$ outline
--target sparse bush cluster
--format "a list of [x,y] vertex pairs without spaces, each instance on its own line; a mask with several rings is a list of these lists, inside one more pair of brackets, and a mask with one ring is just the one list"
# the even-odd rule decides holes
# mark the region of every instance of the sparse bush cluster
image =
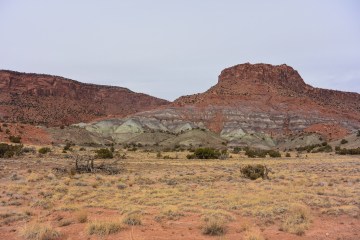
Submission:
[[336,154],[343,155],[360,155],[360,146],[359,148],[349,149],[337,147],[336,150]]
[[333,150],[331,146],[327,144],[327,145],[320,147],[316,149],[312,150],[312,153],[327,152],[332,152]]
[[250,158],[254,158],[258,157],[260,158],[264,158],[268,155],[273,158],[277,158],[282,156],[281,155],[279,151],[272,150],[268,150],[254,149],[246,148],[245,151],[245,155],[246,155]]
[[25,227],[21,230],[21,235],[27,240],[50,240],[59,239],[60,235],[61,237],[60,233],[50,226],[48,225],[33,224]]
[[255,157],[265,158],[267,154],[267,151],[258,149],[251,149],[247,148],[246,150],[245,148],[245,155],[249,157],[250,158],[257,158]]
[[137,151],[139,147],[140,148],[143,147],[143,144],[139,143],[135,143],[131,142],[132,143],[126,143],[123,145],[124,149],[128,149],[130,151]]
[[123,227],[120,221],[94,221],[96,222],[91,222],[88,224],[87,231],[89,235],[95,235],[104,236],[116,233],[122,230],[124,228]]
[[101,148],[103,149],[99,149],[95,151],[96,153],[96,158],[105,159],[109,159],[113,158],[113,153],[110,149],[106,148]]
[[0,158],[6,158],[13,157],[15,155],[19,156],[22,152],[22,145],[11,145],[3,143],[1,143],[0,146]]
[[281,157],[281,155],[279,151],[271,150],[269,152],[268,150],[268,155],[273,158],[277,158]]
[[267,167],[265,165],[257,164],[255,165],[248,165],[242,168],[241,169],[240,171],[241,173],[244,177],[249,179],[254,180],[258,179],[259,178],[266,179],[270,178],[268,176],[269,171]]
[[21,143],[21,137],[20,136],[16,136],[10,135],[9,138],[10,142],[15,143]]
[[199,148],[195,150],[193,154],[191,154],[187,155],[187,158],[190,159],[219,159],[222,154],[220,151],[212,148]]
[[43,147],[41,148],[37,151],[41,154],[46,154],[52,151],[51,150],[49,147]]
[[302,147],[297,148],[295,149],[299,152],[307,151],[306,152],[310,153],[327,152],[331,152],[333,150],[331,146],[326,142],[324,142],[320,144],[315,144]]

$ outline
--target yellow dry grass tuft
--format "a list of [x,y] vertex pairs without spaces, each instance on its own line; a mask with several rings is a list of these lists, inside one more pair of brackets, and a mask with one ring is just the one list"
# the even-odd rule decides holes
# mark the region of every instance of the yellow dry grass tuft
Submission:
[[136,213],[132,213],[128,214],[123,220],[123,223],[129,225],[133,226],[137,225],[141,225],[142,223],[140,214]]
[[284,231],[298,235],[303,235],[308,228],[310,224],[311,220],[310,212],[308,208],[306,206],[298,204],[293,204],[290,208],[287,215],[284,220],[282,224],[280,229]]
[[205,221],[203,226],[202,227],[202,233],[205,235],[216,236],[220,236],[226,233],[226,225],[224,220],[220,218],[216,218],[212,217]]
[[52,240],[57,239],[61,236],[59,232],[54,229],[49,225],[43,225],[38,223],[34,223],[36,224],[27,225],[23,228],[20,230],[20,234],[24,239],[29,240]]
[[108,220],[106,221],[96,221],[88,223],[87,230],[87,231],[89,235],[93,235],[104,236],[116,233],[124,229],[124,228],[121,222],[117,220]]

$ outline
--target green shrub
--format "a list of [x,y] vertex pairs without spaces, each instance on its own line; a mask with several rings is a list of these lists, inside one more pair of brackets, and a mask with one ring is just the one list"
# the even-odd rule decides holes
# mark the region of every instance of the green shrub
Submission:
[[258,157],[261,158],[265,158],[268,152],[269,151],[264,150],[256,149],[255,150],[247,148],[245,151],[245,155],[246,155],[250,158],[254,158]]
[[357,135],[357,137],[360,137],[360,130],[358,130]]
[[6,134],[10,134],[10,130],[8,129],[6,129],[5,132]]
[[3,143],[0,143],[0,158],[9,158],[14,156],[15,155],[20,155],[22,151],[23,145],[11,145]]
[[245,153],[249,158],[254,158],[258,157],[261,158],[265,158],[267,154],[268,155],[273,158],[281,157],[280,151],[270,150],[252,149],[246,148]]
[[49,147],[43,147],[41,148],[37,151],[41,154],[46,154],[52,151],[51,150]]
[[326,142],[324,142],[320,144],[315,144],[302,147],[297,148],[295,149],[299,152],[307,151],[308,153],[313,152],[313,153],[322,152],[330,152],[332,151],[332,147]]
[[113,153],[107,148],[102,148],[104,149],[99,149],[95,151],[96,153],[96,158],[106,159],[110,159],[113,158]]
[[286,157],[291,157],[291,155],[288,151],[285,156]]
[[340,143],[343,144],[347,144],[349,142],[345,139],[342,139]]
[[269,156],[273,158],[280,158],[281,156],[280,152],[279,151],[271,150],[269,151],[268,152]]
[[358,148],[353,149],[349,149],[343,148],[344,149],[339,148],[339,150],[335,152],[338,154],[343,155],[360,155],[360,147]]
[[194,151],[194,154],[191,154],[187,155],[187,158],[190,159],[218,159],[221,155],[221,153],[219,151],[212,148],[199,148]]
[[21,137],[19,136],[14,136],[13,135],[9,136],[9,138],[10,142],[15,143],[21,143]]
[[269,170],[268,169],[265,165],[257,164],[255,165],[248,165],[242,168],[241,169],[240,171],[244,177],[253,180],[255,180],[261,177],[263,179],[268,179],[268,174]]
[[312,150],[312,153],[325,152],[332,152],[333,149],[332,148],[330,145],[327,145],[320,147],[316,149]]
[[233,150],[234,155],[235,154],[237,154],[241,151],[241,147],[235,147]]

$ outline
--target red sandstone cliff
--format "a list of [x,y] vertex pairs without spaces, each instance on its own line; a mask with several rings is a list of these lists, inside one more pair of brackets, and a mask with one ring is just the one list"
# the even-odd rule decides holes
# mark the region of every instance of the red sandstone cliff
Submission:
[[144,94],[133,92],[126,88],[86,84],[61,77],[39,74],[32,74],[1,70],[0,73],[0,119],[7,121],[11,121],[56,126],[93,120],[100,117],[104,117],[111,115],[124,116],[145,110],[148,110],[168,103],[167,101]]

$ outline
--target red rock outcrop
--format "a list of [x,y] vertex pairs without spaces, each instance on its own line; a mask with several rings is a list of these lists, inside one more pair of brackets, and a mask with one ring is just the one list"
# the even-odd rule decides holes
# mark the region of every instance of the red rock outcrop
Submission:
[[[193,127],[200,127],[204,126],[212,131],[220,133],[223,137],[232,139],[256,133],[264,133],[272,136],[292,134],[303,130],[315,124],[327,124],[327,126],[338,126],[351,131],[360,128],[360,94],[315,88],[305,83],[297,71],[286,65],[275,66],[267,64],[252,64],[246,63],[227,68],[221,72],[218,83],[207,91],[203,93],[180,97],[172,104],[148,112],[135,114],[145,125],[148,119],[156,119],[171,130],[182,124],[193,123]],[[328,129],[326,135],[330,136]],[[339,135],[334,133],[333,137]]]
[[159,106],[168,104],[168,101],[157,98],[144,94],[133,92],[126,88],[86,84],[61,77],[48,75],[22,73],[2,70],[0,73],[0,120],[11,122],[17,122],[30,123],[38,125],[57,126],[89,121],[99,118],[114,115],[121,117],[138,112],[155,108]]
[[359,119],[360,111],[360,94],[356,93],[345,92],[316,88],[306,84],[301,77],[298,72],[291,67],[284,64],[277,66],[266,64],[251,64],[247,63],[234,66],[223,70],[220,75],[218,83],[207,91],[205,93],[181,97],[175,101],[177,106],[194,105],[200,106],[215,105],[232,105],[237,104],[269,109],[298,110],[302,109],[309,110],[313,108],[324,111],[324,113],[340,113]]

